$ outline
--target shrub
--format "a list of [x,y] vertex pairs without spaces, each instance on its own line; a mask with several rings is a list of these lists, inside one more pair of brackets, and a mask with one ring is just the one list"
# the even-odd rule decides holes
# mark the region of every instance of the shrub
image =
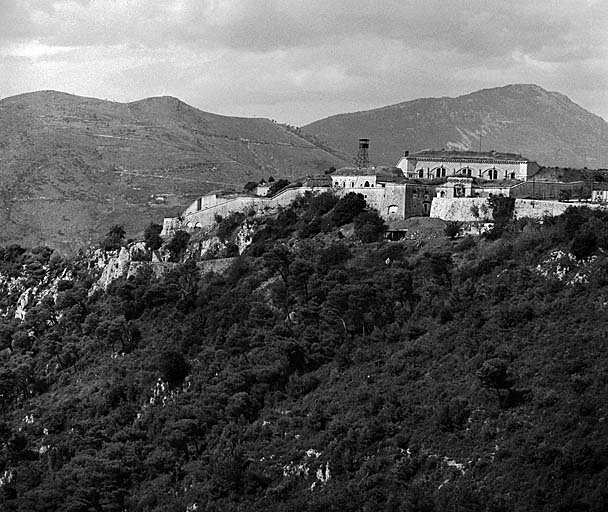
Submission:
[[175,233],[172,239],[167,245],[167,249],[170,253],[170,260],[174,262],[179,260],[183,252],[186,248],[190,239],[190,235],[186,232],[178,229]]
[[289,185],[289,181],[284,179],[279,179],[278,181],[274,182],[273,183],[270,187],[268,191],[268,196],[271,196],[282,190],[288,186]]
[[176,351],[167,351],[162,353],[158,361],[158,368],[163,379],[173,386],[181,384],[190,371],[190,366],[181,353]]
[[352,222],[357,215],[365,210],[367,204],[363,195],[350,192],[340,199],[333,209],[332,214],[332,221],[337,227]]
[[362,212],[357,215],[354,220],[354,231],[356,236],[364,243],[369,243],[381,240],[385,231],[386,231],[387,227],[383,220],[376,211],[370,211],[366,212]]
[[100,246],[104,251],[111,251],[120,249],[124,245],[126,232],[123,225],[113,225],[110,229],[101,243]]
[[597,248],[598,244],[596,235],[593,233],[585,230],[584,232],[577,234],[572,241],[570,245],[570,250],[575,257],[579,260],[585,259],[592,255]]
[[451,239],[455,239],[458,235],[460,232],[462,226],[460,222],[454,221],[448,221],[444,229],[444,233],[447,237]]
[[217,232],[217,236],[223,241],[227,241],[231,236],[234,231],[246,218],[244,213],[240,212],[233,212],[228,216],[224,218],[220,218]]
[[156,250],[160,248],[163,243],[163,239],[159,236],[163,228],[160,224],[151,223],[144,229],[144,241],[149,250]]

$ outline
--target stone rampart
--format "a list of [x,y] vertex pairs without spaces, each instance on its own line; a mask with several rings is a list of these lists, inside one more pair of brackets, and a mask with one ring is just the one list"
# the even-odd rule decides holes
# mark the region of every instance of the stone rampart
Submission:
[[217,197],[214,204],[209,204],[200,210],[193,209],[191,205],[184,213],[181,218],[165,218],[161,236],[170,236],[173,231],[184,228],[194,228],[208,226],[214,223],[216,215],[224,217],[236,212],[245,212],[253,210],[257,213],[266,211],[270,212],[280,207],[289,206],[297,197],[302,195],[306,192],[318,193],[331,190],[327,187],[296,187],[286,189],[271,197],[244,196],[235,196],[223,198]]
[[[434,198],[431,208],[431,217],[438,218],[447,221],[471,222],[480,221],[491,221],[493,216],[489,207],[487,198]],[[515,199],[515,214],[516,218],[521,218],[525,217],[534,218],[542,218],[546,216],[556,216],[562,214],[570,206],[592,206],[585,203],[571,203],[554,201],[550,201]],[[472,209],[476,205],[479,212],[479,217],[474,217]]]

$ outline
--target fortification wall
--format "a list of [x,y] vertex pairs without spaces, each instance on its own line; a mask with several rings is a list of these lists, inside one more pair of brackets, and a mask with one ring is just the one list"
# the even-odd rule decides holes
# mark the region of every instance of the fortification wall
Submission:
[[510,190],[509,194],[511,197],[522,198],[526,197],[540,199],[558,199],[561,191],[568,191],[572,198],[584,198],[589,197],[591,193],[590,186],[583,181],[573,182],[554,182],[532,181],[527,181],[514,186]]
[[406,192],[404,186],[395,186],[392,184],[388,184],[384,187],[376,187],[372,188],[366,187],[344,189],[340,188],[332,189],[337,195],[342,196],[350,192],[355,193],[362,194],[366,200],[367,204],[378,211],[381,216],[386,219],[404,219],[406,214],[405,203]]
[[[471,222],[478,221],[492,221],[492,215],[487,198],[434,198],[431,208],[431,217],[438,218],[447,221]],[[515,214],[516,218],[521,218],[525,217],[534,218],[542,218],[546,216],[556,216],[561,214],[570,206],[584,205],[579,203],[570,203],[554,201],[543,201],[537,200],[515,199]],[[475,217],[470,209],[477,205],[480,215],[479,217]]]
[[[447,221],[472,222],[481,220],[488,221],[492,220],[491,212],[488,206],[488,202],[487,198],[455,198],[437,197],[432,200],[430,217],[437,218]],[[476,205],[480,213],[480,217],[475,217],[470,209]],[[484,214],[484,209],[487,212]]]
[[181,218],[164,218],[162,236],[170,236],[175,230],[185,228],[192,228],[208,226],[214,223],[216,215],[224,217],[236,212],[246,212],[252,210],[259,212],[271,211],[279,207],[289,206],[297,197],[307,192],[317,193],[331,190],[327,187],[297,187],[285,189],[272,197],[239,196],[222,199],[218,197],[216,203],[208,202],[207,207],[197,210],[191,206],[186,210]]

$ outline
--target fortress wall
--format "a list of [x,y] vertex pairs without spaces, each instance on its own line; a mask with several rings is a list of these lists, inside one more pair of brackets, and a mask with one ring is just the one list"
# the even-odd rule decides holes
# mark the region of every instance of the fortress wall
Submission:
[[246,212],[252,209],[258,212],[273,210],[279,207],[289,206],[297,197],[302,195],[307,191],[317,193],[331,190],[327,187],[299,187],[286,189],[272,197],[242,196],[235,196],[227,198],[217,197],[214,205],[212,199],[205,204],[209,205],[198,211],[191,205],[184,213],[181,221],[177,218],[164,218],[162,236],[169,236],[177,229],[208,226],[214,223],[216,214],[224,217],[236,212]]
[[[481,220],[490,221],[492,220],[491,212],[488,206],[488,202],[487,198],[447,198],[435,197],[431,205],[430,217],[437,218],[447,221],[472,222]],[[480,211],[480,217],[473,216],[470,208],[475,205]],[[489,210],[485,216],[482,212],[484,206]]]
[[[438,218],[448,221],[471,222],[482,220],[483,221],[492,221],[492,214],[486,198],[434,198],[431,208],[431,217]],[[554,201],[541,201],[537,200],[515,199],[515,214],[516,218],[530,217],[531,218],[542,218],[545,216],[556,216],[562,214],[570,206],[583,205],[578,203],[569,203]],[[480,218],[474,217],[471,211],[472,205],[476,205],[480,211]],[[487,209],[487,214],[483,215],[481,210],[484,204]]]
[[562,190],[571,192],[573,198],[584,198],[590,196],[590,187],[584,181],[570,182],[565,183],[559,182],[527,181],[514,186],[510,190],[509,196],[519,198],[530,197],[540,199],[557,199]]
[[346,189],[337,189],[333,191],[341,196],[345,195],[350,192],[362,194],[365,197],[367,204],[376,209],[383,218],[389,219],[389,206],[391,212],[390,219],[405,219],[405,187],[401,186],[400,187],[387,184],[386,187],[380,187],[368,188],[366,187]]
[[577,206],[577,203],[569,203],[554,201],[544,201],[521,199],[515,199],[515,213],[517,218],[529,217],[534,218],[541,218],[545,216],[554,216],[561,215],[569,206]]

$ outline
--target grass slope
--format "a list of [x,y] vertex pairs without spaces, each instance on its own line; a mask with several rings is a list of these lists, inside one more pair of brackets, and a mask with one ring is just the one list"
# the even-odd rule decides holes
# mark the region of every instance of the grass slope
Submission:
[[482,90],[454,98],[447,97],[418,99],[367,111],[337,115],[311,123],[301,128],[349,154],[355,154],[357,137],[371,138],[370,157],[377,164],[394,165],[406,150],[438,149],[450,147],[478,151],[480,133],[483,149],[519,153],[544,165],[575,167],[604,168],[608,159],[608,125],[602,118],[587,111],[563,95],[545,90],[535,85],[514,84],[503,87]]
[[21,242],[27,245],[46,244],[70,252],[101,236],[114,223],[124,223],[129,233],[135,234],[150,220],[160,221],[163,216],[177,215],[194,197],[212,189],[233,188],[240,190],[247,181],[269,177],[297,177],[322,171],[344,163],[340,156],[316,145],[288,128],[269,120],[228,117],[203,112],[171,97],[151,98],[131,103],[119,103],[49,91],[7,97],[0,102],[0,216],[4,227],[0,242]]

